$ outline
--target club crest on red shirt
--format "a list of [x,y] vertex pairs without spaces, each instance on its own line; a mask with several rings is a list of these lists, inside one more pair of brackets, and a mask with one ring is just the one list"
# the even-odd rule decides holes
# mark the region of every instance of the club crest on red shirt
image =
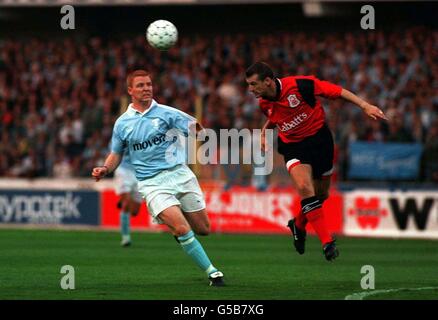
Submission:
[[300,100],[297,98],[295,94],[294,94],[287,96],[287,99],[289,102],[290,107],[292,108],[296,107],[300,104]]

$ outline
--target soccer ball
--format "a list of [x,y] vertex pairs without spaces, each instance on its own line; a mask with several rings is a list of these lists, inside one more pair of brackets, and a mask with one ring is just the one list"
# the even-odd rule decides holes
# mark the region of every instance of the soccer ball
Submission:
[[174,45],[177,41],[178,37],[178,33],[177,29],[174,24],[166,20],[156,20],[149,25],[146,32],[146,37],[149,44],[153,47],[160,50],[167,50]]

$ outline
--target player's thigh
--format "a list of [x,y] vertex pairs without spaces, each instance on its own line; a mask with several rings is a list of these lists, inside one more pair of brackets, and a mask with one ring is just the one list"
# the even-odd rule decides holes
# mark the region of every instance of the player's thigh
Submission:
[[308,142],[306,141],[295,143],[285,143],[278,137],[278,152],[283,155],[286,167],[287,170],[292,180],[293,186],[295,187],[301,198],[306,198],[314,195],[313,183],[312,154],[307,146]]
[[329,192],[331,181],[331,177],[330,175],[328,176],[324,176],[320,179],[314,179],[313,182],[314,187],[315,191],[315,195],[320,199],[322,200],[326,200],[329,196]]
[[180,207],[175,205],[167,208],[162,211],[159,215],[160,220],[166,225],[168,226],[172,233],[176,236],[181,236],[185,234],[191,230],[190,226],[187,220],[181,210]]
[[183,212],[184,215],[189,224],[196,234],[201,235],[208,235],[210,232],[210,222],[207,213],[205,209],[200,210],[192,212]]
[[305,198],[310,197],[315,195],[315,193],[312,176],[312,169],[311,165],[307,164],[299,164],[289,169],[289,173],[291,178],[294,186],[299,194],[301,198]]
[[181,209],[192,227],[197,234],[204,235],[209,234],[209,220],[205,209],[206,207],[204,196],[196,177],[188,168],[182,168],[178,176],[174,181],[178,191],[177,196],[178,201],[181,203]]

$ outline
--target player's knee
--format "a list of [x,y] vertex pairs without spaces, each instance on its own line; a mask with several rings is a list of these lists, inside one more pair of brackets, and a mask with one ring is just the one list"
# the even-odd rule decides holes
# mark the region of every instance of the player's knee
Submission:
[[139,204],[135,203],[131,206],[131,208],[130,212],[132,216],[137,216],[139,212],[140,206]]
[[210,234],[210,230],[211,231],[209,222],[207,222],[201,226],[198,226],[195,231],[196,234],[202,236],[206,236]]
[[178,237],[182,236],[186,234],[191,230],[190,227],[189,227],[185,225],[179,225],[175,227],[174,226],[173,231],[174,235]]
[[127,201],[123,201],[123,199],[120,203],[120,207],[122,211],[127,212],[131,211],[130,210],[129,202]]
[[196,230],[195,234],[201,236],[205,236],[209,235],[210,231],[211,230],[205,229],[200,229]]
[[304,181],[297,181],[296,183],[296,187],[298,192],[302,197],[306,197],[313,196],[314,194],[314,189],[312,184],[308,182]]

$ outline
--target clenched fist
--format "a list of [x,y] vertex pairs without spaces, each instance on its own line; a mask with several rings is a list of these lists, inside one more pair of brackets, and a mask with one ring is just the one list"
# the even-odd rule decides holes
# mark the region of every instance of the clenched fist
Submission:
[[98,181],[102,178],[107,174],[108,174],[108,168],[105,166],[101,166],[93,168],[92,172],[92,176],[94,177],[96,181]]

